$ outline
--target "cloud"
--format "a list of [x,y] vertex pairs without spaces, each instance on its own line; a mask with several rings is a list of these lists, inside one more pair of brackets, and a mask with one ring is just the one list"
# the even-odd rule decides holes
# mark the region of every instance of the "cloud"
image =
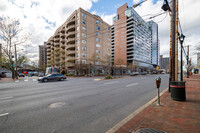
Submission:
[[[9,16],[10,18],[14,18],[19,19],[23,27],[30,33],[32,33],[32,38],[30,43],[32,46],[30,50],[29,48],[29,52],[31,52],[37,50],[38,52],[38,45],[42,45],[44,43],[43,42],[47,41],[49,37],[53,35],[55,31],[59,26],[63,24],[70,14],[80,7],[86,10],[90,10],[92,6],[93,2],[98,2],[98,0],[74,0],[73,2],[70,0],[48,0],[48,2],[45,0],[10,0],[6,1],[4,0],[0,0],[0,16]],[[35,58],[35,56],[31,56],[31,58]],[[39,53],[34,53],[37,54]]]
[[113,17],[117,14],[111,14],[109,15],[105,13],[97,13],[96,11],[92,11],[91,13],[99,16],[107,23],[111,25],[113,24]]

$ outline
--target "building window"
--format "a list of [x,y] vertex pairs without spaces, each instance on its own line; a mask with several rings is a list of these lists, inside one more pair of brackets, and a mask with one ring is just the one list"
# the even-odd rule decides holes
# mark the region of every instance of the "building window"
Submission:
[[86,64],[86,60],[82,60],[82,64]]
[[96,20],[96,24],[100,24],[102,23],[98,20]]
[[100,50],[96,50],[96,53],[100,53]]
[[79,24],[79,18],[77,21],[77,24]]
[[102,58],[100,56],[96,56],[97,60],[98,59]]
[[101,47],[101,45],[100,44],[96,44],[96,47]]
[[82,57],[86,57],[86,54],[84,53],[82,53]]
[[98,61],[97,60],[96,65],[100,65],[102,63]]
[[86,34],[84,33],[82,33],[82,37],[86,37]]
[[77,26],[77,32],[79,30],[79,26]]
[[86,27],[82,27],[82,30],[85,31],[86,31]]
[[96,41],[100,42],[100,38],[96,38]]
[[79,44],[79,40],[76,40],[76,43]]
[[82,43],[85,44],[86,44],[86,40],[82,40]]
[[109,32],[110,31],[110,27],[108,27]]
[[86,21],[84,20],[82,20],[82,24],[86,24]]
[[77,33],[77,37],[79,37],[79,33]]
[[98,26],[96,26],[97,31],[98,30],[100,30],[102,29]]
[[79,13],[77,13],[77,19],[79,17]]
[[97,31],[96,34],[98,36],[100,36],[100,32]]
[[108,36],[110,36],[110,33],[108,31]]
[[83,49],[81,50],[86,51],[86,47],[85,46],[81,48]]
[[86,14],[84,13],[82,13],[82,17],[85,18],[86,18]]
[[76,57],[79,57],[79,53],[78,54],[77,52]]

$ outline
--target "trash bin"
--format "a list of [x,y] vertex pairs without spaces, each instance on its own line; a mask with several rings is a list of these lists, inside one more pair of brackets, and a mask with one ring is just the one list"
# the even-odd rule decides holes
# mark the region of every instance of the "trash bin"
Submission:
[[180,101],[185,101],[186,99],[185,86],[185,82],[181,81],[170,81],[170,85],[171,97],[173,100]]

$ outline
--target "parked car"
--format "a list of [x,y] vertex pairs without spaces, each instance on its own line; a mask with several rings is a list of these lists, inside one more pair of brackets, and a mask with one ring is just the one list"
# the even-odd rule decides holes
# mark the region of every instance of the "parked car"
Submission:
[[165,74],[167,73],[163,71],[162,73],[161,71],[161,74]]
[[129,76],[134,76],[139,75],[139,72],[133,72],[129,74],[131,75]]
[[141,72],[138,74],[142,75],[146,75],[148,73],[146,72]]
[[19,73],[18,76],[20,77],[24,77],[26,76],[22,73]]
[[39,82],[43,82],[54,81],[62,81],[66,79],[66,76],[61,74],[50,74],[48,75],[43,77],[39,77],[38,80]]

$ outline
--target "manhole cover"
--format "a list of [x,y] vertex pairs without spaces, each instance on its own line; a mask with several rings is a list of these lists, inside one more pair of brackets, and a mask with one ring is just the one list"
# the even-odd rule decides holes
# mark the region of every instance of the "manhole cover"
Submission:
[[167,133],[167,132],[155,129],[151,128],[142,128],[138,130],[134,133]]
[[66,104],[63,102],[55,102],[57,103],[53,103],[48,106],[50,108],[56,108],[61,107]]

